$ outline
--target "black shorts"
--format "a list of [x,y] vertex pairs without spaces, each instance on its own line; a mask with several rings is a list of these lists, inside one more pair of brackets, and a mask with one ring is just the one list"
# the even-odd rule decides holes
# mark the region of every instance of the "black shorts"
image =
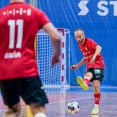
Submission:
[[44,90],[42,86],[42,83],[39,77],[40,76],[33,76],[35,77],[21,78],[16,79],[4,80],[0,80],[0,84],[2,96],[3,96],[4,104],[8,106],[10,107],[8,108],[12,108],[12,106],[20,101],[20,95],[22,98],[25,102],[27,104],[37,103],[38,104],[43,105],[49,102],[48,101],[48,100]]
[[93,74],[93,79],[92,77],[91,82],[93,82],[95,80],[99,80],[100,82],[101,83],[104,76],[104,68],[86,68],[85,71],[85,73],[90,72]]

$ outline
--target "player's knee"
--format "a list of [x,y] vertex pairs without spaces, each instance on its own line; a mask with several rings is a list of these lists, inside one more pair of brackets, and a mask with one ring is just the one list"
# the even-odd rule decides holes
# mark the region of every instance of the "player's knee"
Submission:
[[18,116],[20,115],[21,107],[20,102],[16,104],[11,108],[9,109]]
[[96,85],[93,85],[93,87],[95,90],[99,89],[99,87],[96,83]]
[[84,74],[84,78],[92,79],[93,75],[91,72],[87,72]]

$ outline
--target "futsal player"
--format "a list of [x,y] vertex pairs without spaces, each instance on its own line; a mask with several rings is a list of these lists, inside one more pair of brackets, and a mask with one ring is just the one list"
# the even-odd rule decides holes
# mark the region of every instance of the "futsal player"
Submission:
[[102,49],[103,48],[99,45],[93,40],[89,38],[86,38],[84,33],[83,29],[79,28],[74,31],[74,33],[75,37],[78,43],[78,45],[80,49],[84,56],[81,61],[76,64],[77,65],[72,65],[71,68],[73,70],[75,70],[85,63],[86,63],[86,68],[84,74],[84,79],[83,79],[79,76],[78,78],[77,76],[77,81],[80,86],[85,90],[88,90],[89,89],[88,84],[89,86],[90,82],[92,82],[94,91],[94,99],[95,105],[93,109],[91,114],[93,115],[94,114],[99,114],[99,106],[101,93],[100,90],[100,83],[101,83],[104,76],[104,61],[102,55],[101,53],[100,55],[100,53]]

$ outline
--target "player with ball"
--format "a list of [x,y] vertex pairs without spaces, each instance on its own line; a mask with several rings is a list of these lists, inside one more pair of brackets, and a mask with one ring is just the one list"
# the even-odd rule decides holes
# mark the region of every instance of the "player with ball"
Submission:
[[85,36],[84,31],[80,28],[79,28],[74,31],[74,33],[75,37],[78,43],[78,45],[80,49],[84,56],[81,61],[76,64],[77,65],[72,65],[71,68],[73,70],[75,70],[85,63],[86,63],[86,68],[84,74],[84,79],[83,79],[79,76],[77,77],[77,81],[80,86],[85,90],[88,90],[89,89],[88,85],[90,84],[90,80],[92,82],[94,91],[94,99],[95,105],[93,109],[91,114],[93,115],[94,114],[98,114],[99,112],[99,106],[101,93],[100,92],[100,83],[101,83],[104,76],[104,63],[102,55],[100,53],[102,48],[101,47],[101,46],[96,43],[96,42],[89,38],[85,38]]

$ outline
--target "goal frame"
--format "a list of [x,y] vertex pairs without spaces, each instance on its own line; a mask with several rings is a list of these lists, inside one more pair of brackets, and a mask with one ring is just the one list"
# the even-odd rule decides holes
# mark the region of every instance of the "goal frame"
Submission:
[[[50,88],[69,87],[70,85],[70,33],[69,29],[61,28],[57,28],[58,31],[61,37],[61,58],[60,56],[61,60],[61,73],[60,77],[61,85],[60,84],[58,85],[47,85],[43,84],[43,86],[49,88],[50,86]],[[40,35],[44,35],[44,34],[39,31],[37,35],[39,37]],[[68,42],[67,44],[68,48],[66,48],[66,42]],[[36,48],[37,42],[35,45],[36,49],[37,47]],[[46,36],[47,34],[45,33]],[[35,51],[37,52],[37,50]],[[37,55],[37,53],[35,54]]]

